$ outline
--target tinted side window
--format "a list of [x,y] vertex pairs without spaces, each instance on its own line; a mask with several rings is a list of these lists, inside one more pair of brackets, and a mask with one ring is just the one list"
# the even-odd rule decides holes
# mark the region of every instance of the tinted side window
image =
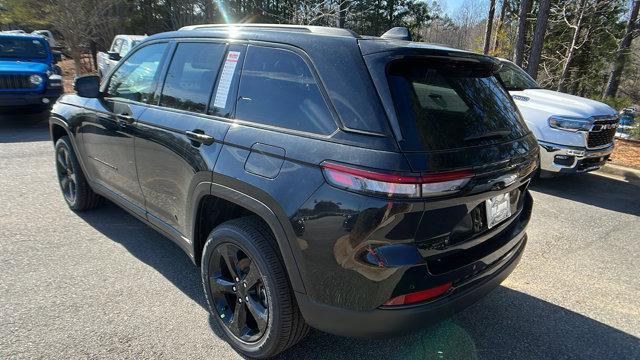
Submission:
[[158,76],[158,68],[163,55],[167,47],[167,43],[159,43],[146,46],[139,49],[123,63],[118,68],[110,78],[107,91],[110,97],[122,98],[142,102],[150,103],[153,99],[153,95],[156,87]]
[[195,112],[205,112],[224,52],[225,44],[211,43],[179,43],[170,65],[161,96],[160,105]]
[[239,44],[230,44],[221,66],[215,90],[211,98],[210,104],[208,109],[208,113],[214,115],[224,117],[231,117],[236,104],[238,86],[240,79],[240,75],[244,57],[246,53],[246,46]]
[[249,46],[244,64],[240,82],[236,114],[236,118],[263,124],[303,131],[324,134],[331,134],[336,128],[335,123],[316,82],[309,68],[303,59],[297,54],[288,50],[254,46]]

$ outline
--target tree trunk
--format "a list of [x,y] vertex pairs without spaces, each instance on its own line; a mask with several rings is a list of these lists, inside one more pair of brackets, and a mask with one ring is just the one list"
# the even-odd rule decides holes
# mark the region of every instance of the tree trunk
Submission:
[[213,2],[206,0],[203,2],[204,8],[205,23],[214,23],[215,21],[215,10],[213,4]]
[[572,60],[575,54],[576,46],[579,38],[582,25],[582,21],[584,16],[585,6],[586,0],[580,0],[577,11],[578,15],[577,23],[574,28],[575,30],[570,47],[567,50],[566,59],[559,82],[557,91],[562,92],[566,91],[566,83],[569,77],[569,72]]
[[523,60],[524,56],[524,47],[525,43],[527,22],[526,22],[528,13],[531,11],[532,5],[532,0],[522,0],[519,12],[519,20],[517,37],[515,46],[514,63],[519,66],[522,67]]
[[81,58],[82,58],[82,51],[74,47],[70,49],[71,53],[74,63],[75,77],[81,76],[83,74]]
[[619,45],[614,62],[613,62],[606,88],[602,97],[612,97],[616,96],[620,82],[620,78],[626,62],[629,51],[633,38],[633,34],[638,16],[640,5],[640,0],[634,0],[629,20],[627,24],[625,34]]
[[345,26],[346,14],[348,5],[347,0],[337,0],[339,1],[339,5],[338,12],[339,10],[338,18],[337,27],[342,28],[346,27]]
[[487,21],[484,41],[483,52],[484,54],[488,54],[490,46],[492,29],[495,10],[495,0],[490,0],[490,6]]
[[538,14],[530,53],[527,65],[527,71],[532,78],[536,80],[539,67],[543,44],[546,31],[549,14],[550,0],[540,0]]
[[496,32],[495,41],[493,49],[494,53],[498,51],[499,45],[499,41],[500,35],[504,26],[504,21],[506,14],[506,12],[509,7],[509,0],[503,0],[497,25]]

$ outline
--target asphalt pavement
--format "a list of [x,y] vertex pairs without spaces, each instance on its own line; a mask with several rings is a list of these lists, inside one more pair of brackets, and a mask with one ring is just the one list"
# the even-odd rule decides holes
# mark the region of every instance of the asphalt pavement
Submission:
[[[79,215],[69,210],[63,200],[54,173],[53,146],[49,139],[46,121],[18,116],[0,118],[0,359],[61,359],[78,358],[231,359],[240,358],[211,328],[197,269],[176,245],[112,204]],[[535,202],[527,249],[516,271],[495,292],[446,322],[400,337],[373,340],[347,339],[315,331],[281,357],[287,359],[640,359],[640,187],[618,177],[587,174],[540,181],[531,188]]]

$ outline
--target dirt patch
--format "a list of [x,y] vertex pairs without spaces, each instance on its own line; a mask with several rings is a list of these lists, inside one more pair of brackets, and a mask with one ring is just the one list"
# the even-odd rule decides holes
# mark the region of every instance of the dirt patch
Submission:
[[75,76],[74,61],[71,59],[64,59],[56,64],[61,67],[62,72],[64,91],[65,93],[69,93],[73,91],[72,86],[73,80]]
[[640,169],[640,141],[625,140],[619,139],[615,139],[615,148],[610,158],[611,162],[617,165]]
[[[64,87],[64,92],[67,93],[73,92],[73,81],[76,75],[75,69],[75,65],[73,59],[66,58],[56,64],[61,67]],[[83,64],[82,75],[89,74],[95,74],[95,72],[92,68],[88,59],[89,55],[84,55],[82,63]]]

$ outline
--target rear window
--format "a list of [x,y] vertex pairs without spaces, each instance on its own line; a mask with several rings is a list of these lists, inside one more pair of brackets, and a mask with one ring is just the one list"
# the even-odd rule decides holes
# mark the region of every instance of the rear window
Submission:
[[401,147],[406,151],[434,151],[461,148],[513,140],[526,135],[528,131],[517,110],[511,101],[508,94],[488,69],[473,63],[461,64],[451,60],[442,59],[438,60],[403,60],[391,62],[386,70],[403,137]]

